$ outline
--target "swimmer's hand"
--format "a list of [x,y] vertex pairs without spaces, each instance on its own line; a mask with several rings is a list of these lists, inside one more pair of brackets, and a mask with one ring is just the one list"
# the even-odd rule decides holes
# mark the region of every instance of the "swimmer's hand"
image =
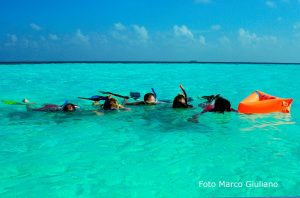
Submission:
[[193,117],[188,119],[189,122],[198,123],[199,123],[199,119],[198,121],[199,116],[195,116],[197,115],[193,116]]
[[99,101],[94,101],[92,104],[92,106],[96,106],[96,107],[100,105]]
[[120,104],[118,109],[121,110],[130,111],[132,109],[128,108],[127,108],[121,105]]
[[199,106],[197,107],[200,107],[204,109],[210,104],[206,103],[201,103],[197,105]]
[[116,109],[128,111],[132,109],[128,108],[127,108],[122,105],[118,105],[118,108]]
[[102,116],[104,113],[97,111],[92,111],[98,116]]

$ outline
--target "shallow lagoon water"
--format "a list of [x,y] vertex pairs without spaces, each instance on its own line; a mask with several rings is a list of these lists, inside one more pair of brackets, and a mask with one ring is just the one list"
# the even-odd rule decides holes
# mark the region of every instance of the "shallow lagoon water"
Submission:
[[[18,65],[0,65],[0,99],[20,101],[25,97],[39,104],[47,103],[62,104],[66,99],[81,106],[80,111],[72,114],[27,112],[24,106],[0,104],[0,197],[7,197],[55,197],[172,197],[229,196],[276,196],[300,194],[300,148],[299,103],[300,65],[212,64],[22,64]],[[277,96],[294,98],[291,114],[278,113],[259,115],[245,115],[233,113],[218,114],[208,113],[201,116],[198,123],[188,122],[188,118],[200,111],[199,107],[192,110],[172,110],[168,104],[148,107],[132,107],[130,111],[112,112],[98,117],[92,112],[90,102],[77,99],[77,96],[90,96],[99,94],[97,90],[103,90],[126,94],[130,91],[149,92],[154,87],[160,99],[172,99],[180,90],[178,84],[183,84],[189,96],[195,98],[194,106],[201,102],[196,96],[215,94],[220,93],[232,102],[233,107],[237,108],[238,103],[253,91],[258,89]],[[255,181],[278,182],[278,188],[199,188],[199,181],[221,181],[239,182]]]

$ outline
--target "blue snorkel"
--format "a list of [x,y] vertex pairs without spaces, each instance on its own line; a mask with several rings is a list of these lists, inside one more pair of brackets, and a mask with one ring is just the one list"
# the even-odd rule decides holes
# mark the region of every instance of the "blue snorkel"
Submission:
[[158,102],[157,95],[154,89],[155,88],[151,88],[153,94],[155,98],[155,101]]
[[156,101],[156,103],[171,103],[171,101],[169,100],[158,100],[157,95],[154,89],[155,88],[151,88],[151,89]]
[[67,105],[69,104],[68,100],[65,100],[63,104],[61,106],[62,109]]

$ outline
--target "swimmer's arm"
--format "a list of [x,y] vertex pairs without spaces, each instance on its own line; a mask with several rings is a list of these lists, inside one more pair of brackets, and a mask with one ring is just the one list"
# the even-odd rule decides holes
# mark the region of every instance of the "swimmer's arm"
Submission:
[[25,104],[26,106],[27,111],[32,111],[33,110],[32,105],[37,104],[33,102],[30,102],[25,98],[21,101],[24,102],[20,104]]
[[144,101],[134,102],[130,103],[126,101],[126,102],[122,104],[127,105],[136,106],[141,105],[145,105],[145,102]]
[[103,112],[95,111],[91,111],[93,112],[98,116],[100,116],[104,114]]
[[124,110],[130,110],[130,108],[127,108],[122,105],[119,105],[119,109]]
[[193,118],[196,117],[194,118],[199,118],[200,116],[201,115],[209,111],[205,110],[203,110],[199,113],[194,115]]
[[209,111],[204,110],[199,113],[192,116],[192,118],[190,118],[187,120],[193,122],[197,123],[200,116],[201,115]]
[[42,111],[40,109],[42,108],[33,108],[32,106],[36,104],[37,103],[26,103],[26,106],[25,104],[27,111]]

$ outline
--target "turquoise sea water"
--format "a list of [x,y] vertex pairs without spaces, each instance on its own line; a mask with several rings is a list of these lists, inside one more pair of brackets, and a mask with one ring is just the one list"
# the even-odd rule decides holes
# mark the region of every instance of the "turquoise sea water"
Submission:
[[[0,65],[0,99],[20,101],[25,97],[41,105],[45,103],[62,104],[65,98],[81,106],[81,110],[73,114],[27,112],[24,106],[0,104],[0,197],[186,197],[221,196],[267,196],[300,195],[300,148],[299,103],[300,65],[178,64],[24,64],[20,65]],[[87,97],[98,94],[97,90],[103,90],[126,94],[130,91],[149,92],[151,87],[155,88],[160,99],[171,99],[180,92],[178,84],[183,84],[189,96],[194,97],[220,93],[231,101],[235,109],[238,103],[253,91],[258,89],[279,97],[290,97],[294,99],[291,114],[242,115],[234,113],[217,114],[208,113],[201,116],[198,123],[192,123],[187,121],[192,115],[200,111],[198,107],[192,110],[172,110],[169,105],[142,107],[132,107],[130,111],[112,112],[97,117],[91,110],[90,102],[77,99],[77,95]],[[224,188],[220,187],[210,188],[199,187],[199,181],[217,182],[221,181],[238,182],[255,181],[278,182],[278,188]],[[196,100],[192,103],[196,106],[201,100]]]

